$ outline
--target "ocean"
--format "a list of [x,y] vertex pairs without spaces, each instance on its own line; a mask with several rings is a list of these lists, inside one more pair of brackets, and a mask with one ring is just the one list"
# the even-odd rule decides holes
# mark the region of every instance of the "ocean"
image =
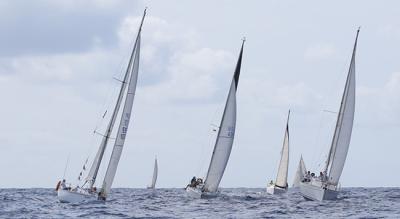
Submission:
[[58,202],[54,189],[33,188],[35,189],[0,189],[0,218],[197,218],[294,218],[400,218],[400,188],[343,188],[337,200],[318,202],[304,200],[297,189],[290,189],[288,193],[281,196],[274,196],[266,194],[264,188],[243,188],[221,189],[221,193],[217,198],[203,199],[195,199],[188,197],[183,189],[157,189],[153,191],[145,189],[113,189],[109,198],[106,202],[98,201],[76,205]]

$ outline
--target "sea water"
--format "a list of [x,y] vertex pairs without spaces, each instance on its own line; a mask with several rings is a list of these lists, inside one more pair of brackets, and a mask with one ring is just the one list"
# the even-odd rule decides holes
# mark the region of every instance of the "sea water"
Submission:
[[320,202],[312,201],[305,201],[297,189],[292,189],[283,195],[270,195],[266,193],[264,188],[245,188],[223,189],[218,197],[207,199],[194,199],[186,196],[184,189],[158,189],[154,190],[142,189],[113,189],[107,202],[99,201],[77,204],[62,203],[58,202],[54,189],[0,189],[0,218],[197,218],[310,218],[400,218],[400,188],[346,188],[342,190],[337,200]]

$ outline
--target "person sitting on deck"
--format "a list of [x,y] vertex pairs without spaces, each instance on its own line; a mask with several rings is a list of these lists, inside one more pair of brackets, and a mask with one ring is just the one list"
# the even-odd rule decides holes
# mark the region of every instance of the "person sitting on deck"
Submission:
[[196,187],[196,177],[194,176],[191,180],[190,187]]
[[272,179],[269,184],[272,185],[274,184]]

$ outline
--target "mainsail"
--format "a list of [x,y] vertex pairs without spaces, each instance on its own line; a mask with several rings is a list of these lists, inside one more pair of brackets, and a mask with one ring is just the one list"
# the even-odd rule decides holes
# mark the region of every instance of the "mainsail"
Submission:
[[155,159],[153,174],[152,181],[150,187],[151,188],[153,188],[154,190],[156,182],[157,181],[158,171],[158,166],[157,159]]
[[228,162],[232,147],[235,133],[236,119],[236,93],[239,80],[242,59],[244,40],[243,41],[239,56],[230,88],[221,122],[213,152],[210,164],[208,170],[203,190],[209,192],[216,192],[225,170],[226,166]]
[[278,172],[276,180],[275,185],[279,187],[286,188],[287,186],[288,169],[289,161],[289,121],[290,111],[289,109],[288,115],[285,133],[284,138],[283,145],[281,153],[281,157],[279,165]]
[[352,56],[347,78],[345,87],[337,119],[337,121],[333,138],[328,158],[326,163],[325,170],[326,174],[330,165],[330,170],[328,174],[329,178],[328,179],[331,184],[337,185],[342,172],[347,155],[348,150],[351,137],[354,117],[355,105],[355,58],[356,52],[357,42],[359,31],[358,29],[353,50]]
[[132,74],[130,78],[127,93],[125,98],[125,102],[116,138],[110,159],[106,173],[104,179],[102,189],[102,195],[105,197],[109,192],[116,173],[117,168],[121,155],[129,125],[134,98],[135,94],[138,75],[139,66],[140,48],[140,36],[141,32],[139,30],[135,52],[135,57],[132,68]]
[[307,171],[306,168],[304,161],[302,157],[303,156],[301,156],[296,173],[295,177],[294,178],[292,187],[297,187],[299,186],[301,181],[304,177],[304,175],[306,172]]

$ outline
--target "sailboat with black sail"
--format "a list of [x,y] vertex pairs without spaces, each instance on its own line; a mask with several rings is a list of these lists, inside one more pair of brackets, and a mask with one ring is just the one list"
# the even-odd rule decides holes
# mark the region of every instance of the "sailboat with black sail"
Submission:
[[219,128],[217,137],[206,177],[204,181],[200,178],[193,177],[190,184],[186,187],[187,195],[198,198],[205,197],[211,197],[216,196],[220,182],[222,178],[230,156],[235,135],[236,119],[236,93],[238,85],[241,67],[243,48],[245,40],[243,40],[234,74],[231,83],[222,118]]
[[[136,88],[139,68],[139,63],[142,25],[146,14],[146,9],[145,9],[135,41],[134,45],[125,74],[123,78],[117,100],[105,133],[103,137],[95,157],[93,160],[90,170],[85,180],[82,185],[68,185],[64,178],[57,188],[58,199],[62,202],[79,202],[91,200],[106,200],[106,199],[110,192],[125,141],[128,130],[129,123],[132,116],[131,115]],[[114,145],[112,149],[111,155],[101,188],[99,190],[94,186],[98,179],[98,175],[101,163],[104,159],[104,154],[107,146],[110,142],[111,137],[119,112],[120,114],[120,120],[115,138]],[[121,105],[123,110],[120,112]]]

